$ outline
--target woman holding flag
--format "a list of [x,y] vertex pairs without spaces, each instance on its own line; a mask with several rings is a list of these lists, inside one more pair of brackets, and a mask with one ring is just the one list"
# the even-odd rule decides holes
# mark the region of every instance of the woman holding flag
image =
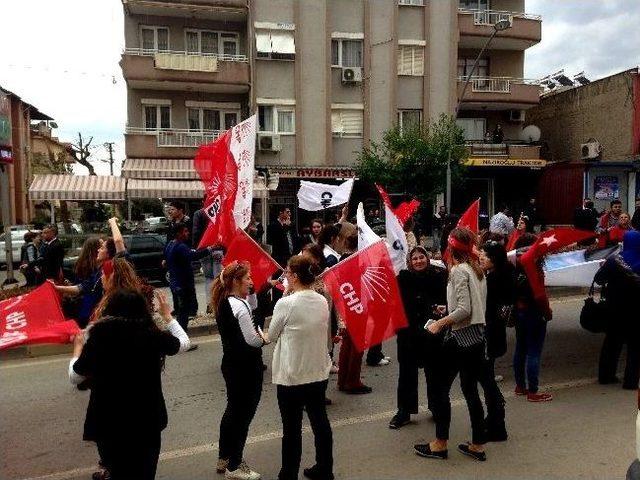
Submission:
[[[444,460],[448,458],[448,444],[451,415],[450,390],[455,376],[459,371],[462,391],[468,407],[472,430],[472,441],[458,445],[458,451],[479,461],[486,461],[486,454],[484,450],[487,435],[483,407],[478,390],[478,382],[486,375],[487,369],[485,331],[485,314],[487,290],[485,276],[479,264],[476,247],[476,236],[470,229],[457,227],[449,233],[448,242],[450,255],[448,259],[449,279],[447,286],[447,296],[448,314],[438,320],[429,320],[425,327],[431,334],[437,335],[446,329],[444,353],[438,364],[439,369],[437,390],[433,399],[433,411],[436,424],[436,439],[428,444],[419,444],[414,447],[417,454],[424,457]],[[443,306],[439,311],[446,312]]]

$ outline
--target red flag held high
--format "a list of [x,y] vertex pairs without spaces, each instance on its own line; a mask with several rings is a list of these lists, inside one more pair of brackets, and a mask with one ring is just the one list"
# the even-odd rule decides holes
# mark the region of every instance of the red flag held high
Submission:
[[415,213],[420,205],[420,203],[417,199],[413,199],[407,202],[403,202],[394,208],[392,205],[391,200],[387,192],[380,185],[376,184],[376,187],[385,205],[389,206],[398,219],[403,226],[407,220]]
[[62,344],[70,342],[73,335],[77,334],[80,330],[75,321],[71,320],[65,320],[55,288],[48,281],[29,293],[8,299],[0,302],[0,350],[21,345],[33,344],[54,343]]
[[244,261],[249,263],[251,267],[251,276],[254,284],[254,288],[256,292],[260,290],[271,276],[277,271],[283,268],[249,236],[244,230],[238,229],[235,235],[229,244],[227,251],[223,259],[223,265],[226,266],[235,261]]
[[457,226],[467,228],[473,232],[477,234],[479,231],[479,215],[480,199],[478,199],[472,203],[458,221]]
[[337,310],[343,320],[357,349],[363,351],[395,335],[396,331],[407,326],[407,321],[396,278],[386,245],[383,241],[379,241],[358,252],[326,271],[322,276],[325,285],[333,300]]
[[520,258],[520,262],[526,275],[533,292],[534,297],[545,317],[550,320],[552,314],[544,283],[544,275],[540,268],[538,268],[537,263],[544,256],[557,251],[574,243],[594,237],[596,233],[570,228],[559,228],[546,231],[539,235],[538,239]]

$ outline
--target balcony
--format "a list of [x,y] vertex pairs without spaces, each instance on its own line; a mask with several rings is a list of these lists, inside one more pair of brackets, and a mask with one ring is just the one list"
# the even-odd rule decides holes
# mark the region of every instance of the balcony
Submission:
[[188,18],[196,18],[212,20],[218,20],[224,22],[242,22],[246,21],[248,11],[247,0],[122,0],[123,5],[126,13],[132,15],[158,16]]
[[540,158],[540,146],[521,142],[512,142],[508,141],[504,143],[495,144],[491,143],[466,143],[469,156],[466,165],[480,167],[510,167],[541,168],[546,165],[546,161]]
[[[539,82],[535,80],[517,79],[506,77],[489,77],[485,78],[472,78],[461,102],[461,109],[483,109],[487,110],[522,109],[529,108],[538,104],[541,90]],[[465,78],[458,77],[458,99],[462,94]]]
[[507,20],[511,23],[510,27],[497,33],[491,44],[491,49],[512,50],[525,50],[541,41],[541,16],[514,12],[487,10],[474,10],[458,9],[459,48],[480,49],[494,30],[493,25],[501,20]]
[[125,150],[127,158],[193,158],[196,148],[204,144],[210,143],[218,138],[224,131],[209,130],[168,129],[150,130],[139,127],[127,127],[125,134]]
[[158,51],[135,48],[129,48],[124,51],[120,64],[125,79],[130,87],[135,88],[159,90],[185,90],[216,93],[227,93],[234,94],[249,92],[249,65],[246,55],[200,54],[178,51]]

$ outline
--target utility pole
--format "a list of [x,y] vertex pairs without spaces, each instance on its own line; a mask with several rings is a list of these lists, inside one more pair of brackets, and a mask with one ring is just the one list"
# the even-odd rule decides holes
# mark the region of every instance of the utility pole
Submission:
[[9,177],[8,166],[0,162],[0,219],[4,226],[4,231],[5,237],[4,246],[6,255],[7,271],[7,276],[0,286],[0,288],[18,283],[14,277],[11,235],[11,221],[10,217],[12,200],[9,191]]
[[113,176],[114,174],[113,168],[114,166],[113,150],[114,142],[104,142],[104,147],[108,149],[109,153],[109,160],[108,160],[110,167],[110,175]]

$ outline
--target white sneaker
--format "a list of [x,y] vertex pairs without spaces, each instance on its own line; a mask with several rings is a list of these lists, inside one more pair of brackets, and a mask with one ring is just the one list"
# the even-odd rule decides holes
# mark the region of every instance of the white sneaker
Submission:
[[391,359],[391,357],[387,356],[385,356],[384,359],[390,361]]
[[505,378],[501,375],[495,375],[495,382],[497,382],[498,383],[503,381],[504,379]]
[[382,358],[377,364],[377,366],[385,366],[390,364],[390,360],[386,359],[388,358]]
[[260,480],[261,476],[259,473],[254,471],[243,461],[236,470],[232,471],[227,469],[225,472],[225,479],[234,480]]

